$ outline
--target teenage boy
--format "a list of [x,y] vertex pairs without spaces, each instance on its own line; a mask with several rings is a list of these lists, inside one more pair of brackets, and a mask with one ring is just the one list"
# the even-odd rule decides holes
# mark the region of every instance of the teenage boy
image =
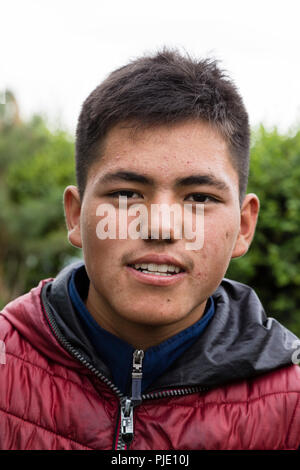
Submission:
[[[246,254],[253,237],[259,209],[259,200],[255,194],[246,194],[249,162],[249,127],[247,111],[235,86],[212,60],[196,60],[173,51],[164,50],[154,55],[142,57],[115,71],[93,91],[83,104],[76,133],[76,163],[77,185],[65,188],[64,203],[69,241],[83,250],[84,261],[67,267],[54,279],[42,280],[38,286],[5,307],[0,318],[0,338],[5,346],[6,359],[0,366],[0,449],[137,449],[141,450],[196,449],[296,449],[300,446],[299,368],[292,360],[297,338],[273,318],[267,318],[258,297],[250,287],[224,277],[231,259]],[[176,233],[188,220],[153,216],[152,207],[188,208],[194,236],[203,235],[201,246],[191,250],[185,230],[179,238]],[[135,232],[144,236],[129,236],[129,225],[137,220],[144,207]],[[112,228],[105,235],[104,222]],[[141,212],[133,212],[138,203]],[[109,208],[113,209],[105,222]]]

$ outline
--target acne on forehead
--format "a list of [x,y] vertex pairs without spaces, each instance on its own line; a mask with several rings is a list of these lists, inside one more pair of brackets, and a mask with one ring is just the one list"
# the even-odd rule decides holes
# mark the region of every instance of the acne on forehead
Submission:
[[[137,171],[156,171],[159,176],[167,177],[187,168],[191,171],[202,171],[197,163],[204,162],[205,169],[213,173],[235,173],[229,176],[235,177],[238,184],[238,175],[234,159],[230,155],[226,141],[216,129],[206,123],[194,122],[190,123],[183,123],[171,126],[164,126],[139,129],[134,132],[129,127],[116,126],[109,131],[105,139],[104,151],[94,167],[97,177],[100,171],[119,168],[123,161],[126,166],[130,161],[130,170]],[[194,164],[198,167],[193,169]]]

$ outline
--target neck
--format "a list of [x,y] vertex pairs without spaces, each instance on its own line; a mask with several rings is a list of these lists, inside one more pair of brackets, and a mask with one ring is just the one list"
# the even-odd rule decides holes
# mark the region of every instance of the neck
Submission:
[[98,324],[104,329],[125,341],[136,349],[146,350],[151,347],[159,344],[195,323],[203,316],[206,304],[206,300],[191,311],[186,313],[184,317],[170,324],[152,324],[138,323],[129,319],[115,311],[106,304],[104,300],[99,298],[98,294],[90,287],[85,304],[90,313]]

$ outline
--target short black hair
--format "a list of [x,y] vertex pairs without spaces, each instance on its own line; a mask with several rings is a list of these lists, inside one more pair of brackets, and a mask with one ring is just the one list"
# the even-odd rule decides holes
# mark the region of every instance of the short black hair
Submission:
[[112,72],[100,85],[96,87],[83,103],[76,131],[76,176],[80,197],[83,198],[88,171],[92,163],[101,156],[101,148],[108,131],[121,122],[134,122],[138,125],[148,127],[176,123],[181,121],[194,120],[206,121],[216,128],[226,140],[234,168],[236,169],[239,179],[239,195],[241,204],[246,193],[249,169],[250,132],[248,115],[241,97],[234,83],[220,67],[215,59],[209,58],[198,60],[186,53],[182,54],[176,49],[163,49],[151,55],[145,55]]

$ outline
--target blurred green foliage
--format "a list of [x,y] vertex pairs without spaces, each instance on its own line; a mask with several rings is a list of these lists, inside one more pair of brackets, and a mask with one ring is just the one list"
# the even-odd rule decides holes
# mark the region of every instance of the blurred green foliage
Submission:
[[[0,104],[0,309],[10,300],[34,287],[42,279],[55,276],[58,271],[74,257],[82,257],[80,250],[74,248],[68,243],[63,208],[63,191],[68,184],[75,184],[74,163],[74,139],[65,131],[51,131],[42,116],[35,116],[26,123],[19,119],[17,109],[13,107],[14,99],[12,94],[8,116],[3,115],[4,106]],[[261,126],[253,131],[252,140],[250,175],[248,192],[254,192],[260,197],[261,207],[255,238],[249,251],[244,257],[232,260],[226,276],[249,285],[255,289],[265,307],[268,315],[276,318],[300,337],[300,142],[300,131],[289,135],[282,135],[275,129],[268,131]]]
[[35,116],[27,122],[21,122],[17,115],[13,120],[10,112],[8,116],[0,114],[0,308],[10,300],[27,291],[38,283],[41,279],[55,276],[58,270],[73,256],[80,256],[80,251],[72,247],[67,240],[63,208],[63,192],[66,185],[75,183],[74,168],[74,144],[72,139],[66,132],[59,130],[52,133],[48,128],[44,119],[39,116]]
[[257,194],[260,200],[260,213],[254,239],[248,252],[244,257],[232,260],[226,276],[247,284],[254,288],[266,309],[268,315],[276,318],[300,337],[300,186],[300,131],[286,135],[282,135],[275,129],[268,131],[261,125],[258,129],[253,130],[252,137],[251,159],[248,192],[253,192]]

